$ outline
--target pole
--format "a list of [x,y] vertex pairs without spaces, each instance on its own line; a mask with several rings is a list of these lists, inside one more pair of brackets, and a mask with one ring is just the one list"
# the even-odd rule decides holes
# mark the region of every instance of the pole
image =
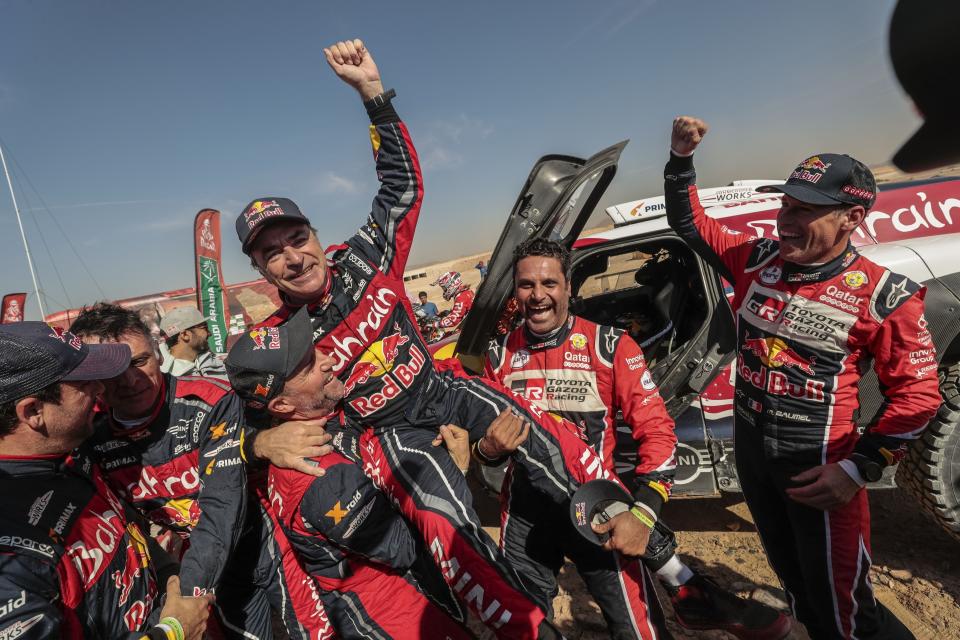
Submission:
[[13,188],[10,176],[1,145],[0,146],[0,157],[8,186],[9,192],[12,200],[28,262],[29,267],[36,295],[37,302],[41,313],[41,322],[45,319],[45,314],[29,248],[22,223],[20,213]]

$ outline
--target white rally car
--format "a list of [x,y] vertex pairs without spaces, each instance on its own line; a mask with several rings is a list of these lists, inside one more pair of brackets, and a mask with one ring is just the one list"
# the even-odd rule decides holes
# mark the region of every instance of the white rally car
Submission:
[[[578,236],[615,173],[625,141],[586,159],[556,155],[541,157],[529,175],[490,260],[489,273],[478,290],[473,308],[465,320],[454,349],[467,368],[481,372],[483,355],[512,291],[511,258],[514,247],[531,236],[550,237],[573,247],[572,311],[593,321],[627,328],[642,346],[668,408],[676,421],[679,444],[675,495],[710,495],[739,490],[732,444],[734,320],[727,298],[731,288],[668,227],[662,197],[647,198],[607,208],[616,228],[587,238]],[[877,202],[851,240],[864,255],[927,286],[925,315],[936,346],[944,401],[939,412],[898,470],[888,470],[879,486],[901,485],[914,494],[929,514],[960,540],[960,329],[960,179],[939,179],[882,185]],[[733,229],[763,237],[775,237],[779,195],[756,193],[755,186],[782,182],[778,180],[745,180],[698,192],[708,213]],[[872,369],[860,383],[859,425],[868,425],[884,400]],[[618,447],[618,470],[630,472],[632,446]],[[495,471],[484,470],[486,484],[496,489],[501,478]],[[619,435],[629,440],[630,430],[623,428]]]

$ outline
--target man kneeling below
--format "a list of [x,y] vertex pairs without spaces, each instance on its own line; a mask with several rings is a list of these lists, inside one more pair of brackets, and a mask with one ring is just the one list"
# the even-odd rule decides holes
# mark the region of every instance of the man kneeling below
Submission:
[[[320,478],[270,465],[268,490],[272,509],[305,569],[315,578],[326,613],[341,638],[404,637],[471,638],[461,623],[465,614],[439,573],[422,541],[392,506],[389,497],[378,490],[364,474],[360,451],[362,430],[345,423],[342,415],[331,415],[344,393],[343,383],[330,371],[327,357],[314,349],[309,318],[304,307],[287,323],[271,330],[270,341],[255,341],[248,332],[231,349],[226,365],[232,387],[251,409],[263,408],[273,417],[282,421],[327,418],[326,430],[334,436],[335,453],[312,459],[327,472]],[[466,468],[470,459],[465,437],[461,449],[457,465]]]

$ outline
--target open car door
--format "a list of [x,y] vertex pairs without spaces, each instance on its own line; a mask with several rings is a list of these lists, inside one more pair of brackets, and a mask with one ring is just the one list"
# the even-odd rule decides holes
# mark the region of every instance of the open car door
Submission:
[[579,235],[596,205],[615,175],[619,158],[628,141],[625,140],[599,152],[588,159],[559,155],[543,156],[534,166],[511,212],[489,262],[487,275],[478,288],[472,309],[464,320],[456,350],[465,367],[478,373],[483,370],[483,358],[500,313],[513,290],[512,265],[513,251],[521,243],[532,237],[547,237],[570,247]]

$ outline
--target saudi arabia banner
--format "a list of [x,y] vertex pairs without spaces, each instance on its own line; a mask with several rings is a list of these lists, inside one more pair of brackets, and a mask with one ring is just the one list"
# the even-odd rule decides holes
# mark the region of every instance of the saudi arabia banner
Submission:
[[222,354],[227,351],[228,322],[227,313],[228,308],[224,288],[224,282],[221,265],[221,241],[219,211],[208,209],[199,211],[195,219],[195,256],[197,305],[203,315],[208,318],[209,340],[210,349],[213,353]]

